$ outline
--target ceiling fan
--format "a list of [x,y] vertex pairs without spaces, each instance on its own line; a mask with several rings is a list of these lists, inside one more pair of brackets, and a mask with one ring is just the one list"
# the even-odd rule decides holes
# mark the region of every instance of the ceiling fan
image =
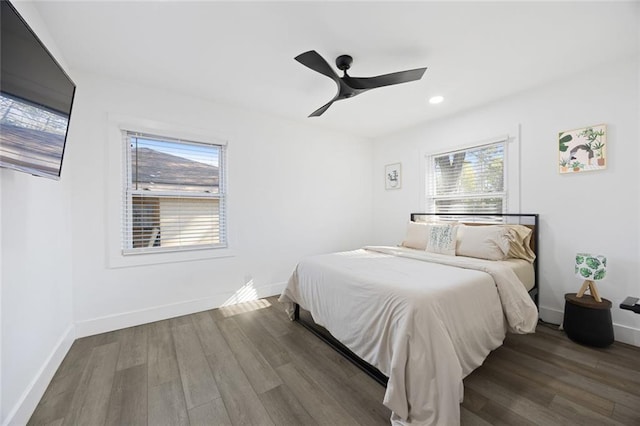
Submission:
[[427,68],[421,68],[365,78],[348,76],[347,71],[353,62],[353,58],[348,55],[342,55],[337,57],[335,66],[345,74],[340,78],[327,62],[315,51],[311,50],[303,53],[295,57],[297,61],[311,69],[324,75],[335,81],[338,86],[338,92],[332,100],[309,115],[309,117],[316,117],[321,115],[336,101],[352,97],[371,89],[414,81],[421,79],[424,73]]

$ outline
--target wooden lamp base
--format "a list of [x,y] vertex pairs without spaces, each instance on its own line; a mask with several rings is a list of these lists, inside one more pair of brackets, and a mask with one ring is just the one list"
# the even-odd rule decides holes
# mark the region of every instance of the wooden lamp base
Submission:
[[576,295],[577,298],[581,298],[584,294],[587,289],[589,289],[589,291],[592,297],[598,302],[602,302],[602,300],[600,296],[595,282],[590,280],[585,280],[580,289]]

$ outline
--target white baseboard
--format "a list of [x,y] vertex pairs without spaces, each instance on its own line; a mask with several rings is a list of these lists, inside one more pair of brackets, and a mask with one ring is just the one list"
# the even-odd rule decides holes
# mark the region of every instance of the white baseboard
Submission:
[[640,347],[640,330],[638,329],[622,325],[614,324],[613,323],[614,331],[614,336],[615,340],[621,342]]
[[[614,333],[614,339],[617,341],[640,347],[640,329],[638,329],[614,323],[613,325]],[[564,316],[564,312],[559,310],[542,307],[539,308],[540,317],[543,321],[555,324],[562,324]]]
[[74,325],[70,325],[63,333],[56,344],[51,353],[39,370],[32,381],[27,387],[16,404],[11,410],[5,419],[3,426],[11,426],[26,425],[45,392],[50,382],[69,350],[75,339],[75,329]]
[[558,325],[562,324],[564,315],[563,311],[547,308],[540,306],[539,309],[539,315],[540,319],[546,322],[553,324],[558,324]]
[[258,298],[263,298],[276,295],[280,295],[284,290],[286,285],[285,281],[281,283],[277,283],[261,287],[257,289]]
[[252,288],[251,291],[238,295],[242,289],[235,293],[225,293],[210,297],[185,301],[105,316],[82,321],[76,323],[76,334],[78,338],[116,330],[194,313],[212,309],[225,305],[233,304],[279,294],[285,289],[285,283],[277,283],[256,288]]

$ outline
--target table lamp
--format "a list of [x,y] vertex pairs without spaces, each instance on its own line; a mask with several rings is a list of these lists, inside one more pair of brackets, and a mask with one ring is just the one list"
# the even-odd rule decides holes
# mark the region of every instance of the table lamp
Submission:
[[586,253],[577,253],[575,259],[575,274],[576,276],[585,280],[576,296],[578,298],[582,297],[588,288],[592,297],[598,302],[602,302],[595,281],[603,279],[606,274],[606,268],[607,260],[605,256],[601,255],[594,255]]

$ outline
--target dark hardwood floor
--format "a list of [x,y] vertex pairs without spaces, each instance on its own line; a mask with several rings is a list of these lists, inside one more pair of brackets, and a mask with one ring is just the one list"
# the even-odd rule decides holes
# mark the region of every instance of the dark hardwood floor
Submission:
[[[382,405],[384,389],[298,324],[288,320],[276,298],[271,298],[78,339],[72,346],[30,420],[30,425],[329,425],[389,425],[390,411]],[[617,343],[605,350],[576,345],[553,327],[540,324],[535,335],[508,335],[504,345],[492,353],[483,365],[465,379],[465,399],[461,407],[462,425],[596,425],[611,424],[640,425],[640,348]]]

